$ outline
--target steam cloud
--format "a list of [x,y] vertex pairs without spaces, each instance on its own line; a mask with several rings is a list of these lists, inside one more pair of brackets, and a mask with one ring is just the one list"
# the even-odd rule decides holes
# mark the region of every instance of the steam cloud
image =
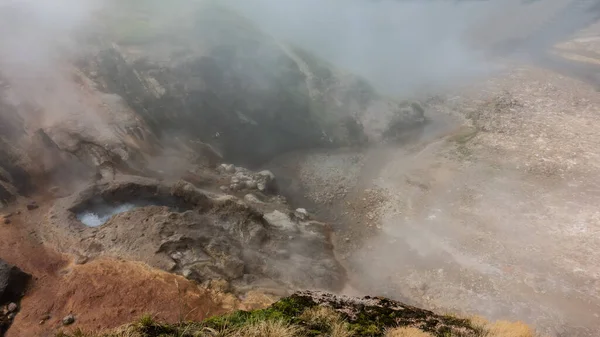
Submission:
[[290,41],[313,52],[337,65],[367,78],[382,92],[396,96],[406,96],[427,88],[440,89],[465,83],[477,77],[488,75],[498,68],[493,62],[494,56],[499,56],[498,49],[509,42],[528,39],[518,46],[532,52],[542,49],[586,26],[596,17],[590,6],[576,0],[540,1],[505,0],[471,1],[409,1],[387,0],[377,1],[355,0],[331,0],[327,1],[309,0],[295,1],[261,0],[227,0],[226,2],[244,13],[265,30],[279,38]]

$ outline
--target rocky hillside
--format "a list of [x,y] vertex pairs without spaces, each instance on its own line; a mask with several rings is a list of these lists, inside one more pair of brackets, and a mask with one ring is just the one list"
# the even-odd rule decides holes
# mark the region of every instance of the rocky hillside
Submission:
[[[33,73],[34,80],[13,70],[5,72],[0,89],[0,111],[1,199],[7,201],[18,192],[26,193],[33,180],[78,175],[85,176],[108,167],[135,175],[180,174],[185,164],[206,164],[207,158],[224,158],[229,162],[253,166],[284,152],[299,149],[363,144],[424,123],[423,111],[412,105],[382,97],[364,80],[335,68],[305,52],[276,40],[259,30],[249,21],[212,1],[189,2],[177,1],[166,10],[161,2],[150,1],[134,5],[118,3],[95,16],[100,20],[73,36],[79,48],[44,73]],[[180,160],[166,168],[161,161],[166,158]],[[27,10],[14,10],[14,16],[27,18]]]
[[[194,5],[177,1],[167,9],[161,2],[152,2],[130,9],[135,11],[134,19],[111,17],[113,28],[101,36],[106,43],[94,46],[96,51],[82,60],[81,67],[102,91],[121,95],[159,138],[175,135],[202,141],[214,147],[226,158],[238,164],[253,165],[287,151],[305,148],[353,145],[380,139],[391,119],[400,119],[409,127],[421,124],[423,120],[422,111],[415,111],[411,106],[378,95],[368,83],[357,77],[346,73],[304,51],[276,40],[256,28],[251,22],[213,1],[201,1]],[[118,3],[119,8],[128,6]]]

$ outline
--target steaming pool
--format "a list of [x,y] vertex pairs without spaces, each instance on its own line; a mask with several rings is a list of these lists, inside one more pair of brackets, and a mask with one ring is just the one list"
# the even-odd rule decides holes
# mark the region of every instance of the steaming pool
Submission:
[[90,210],[84,211],[77,214],[77,219],[85,225],[89,227],[96,227],[100,226],[108,221],[112,216],[129,211],[139,206],[132,203],[126,203],[121,205],[113,206],[105,205],[104,209]]
[[98,227],[106,223],[115,215],[133,210],[133,209],[150,206],[167,206],[171,211],[180,212],[188,210],[189,208],[177,203],[176,200],[167,200],[163,198],[158,199],[142,199],[131,201],[118,203],[110,202],[100,199],[93,200],[80,210],[75,212],[77,219],[86,226],[91,227]]

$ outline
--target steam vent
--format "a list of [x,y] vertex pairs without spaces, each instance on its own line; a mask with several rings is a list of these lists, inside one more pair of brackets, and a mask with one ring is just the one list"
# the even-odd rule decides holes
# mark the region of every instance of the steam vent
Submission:
[[398,1],[320,0],[126,0],[0,0],[0,337],[596,337],[600,336],[600,151],[600,95],[600,8],[595,1],[571,0]]

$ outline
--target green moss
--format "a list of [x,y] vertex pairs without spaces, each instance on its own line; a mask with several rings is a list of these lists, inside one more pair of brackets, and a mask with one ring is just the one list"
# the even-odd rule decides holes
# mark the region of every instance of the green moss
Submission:
[[217,316],[207,319],[202,323],[208,327],[217,330],[225,328],[233,328],[242,326],[251,322],[270,320],[281,320],[285,322],[295,324],[300,322],[299,316],[307,309],[316,305],[309,297],[293,296],[285,298],[274,304],[270,308],[251,311],[237,311],[231,314],[222,316]]

